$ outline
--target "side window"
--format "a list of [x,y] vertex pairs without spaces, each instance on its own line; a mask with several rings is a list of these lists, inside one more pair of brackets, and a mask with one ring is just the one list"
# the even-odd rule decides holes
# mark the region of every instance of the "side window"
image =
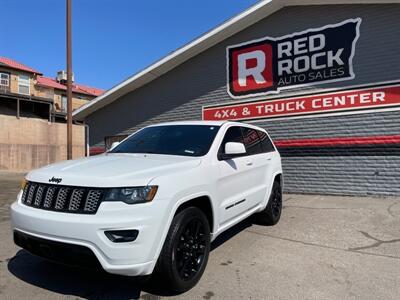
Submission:
[[259,137],[256,130],[250,128],[242,127],[242,132],[243,136],[244,144],[246,148],[246,154],[249,155],[253,155],[257,154],[262,153],[262,150]]
[[0,86],[7,86],[8,88],[10,81],[10,74],[6,73],[2,73],[1,71],[0,76]]
[[242,134],[240,127],[230,127],[226,132],[223,140],[219,150],[219,153],[224,153],[225,149],[225,144],[229,142],[236,142],[243,143]]
[[275,151],[274,147],[271,141],[266,133],[262,131],[257,131],[258,134],[261,141],[262,151],[265,152],[271,152]]
[[26,75],[19,75],[18,78],[18,93],[23,94],[30,94],[30,77]]
[[66,95],[62,95],[61,98],[61,111],[63,112],[67,112],[67,97]]

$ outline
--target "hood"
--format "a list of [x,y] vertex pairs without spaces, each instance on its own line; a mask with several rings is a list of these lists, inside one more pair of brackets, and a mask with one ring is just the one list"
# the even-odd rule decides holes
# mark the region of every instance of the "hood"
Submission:
[[181,170],[196,167],[201,163],[201,159],[197,157],[190,157],[166,155],[148,154],[119,154],[105,154],[87,158],[57,163],[32,171],[27,175],[26,180],[45,183],[57,183],[61,185],[66,185],[90,187],[113,187],[136,186],[146,186],[153,178]]

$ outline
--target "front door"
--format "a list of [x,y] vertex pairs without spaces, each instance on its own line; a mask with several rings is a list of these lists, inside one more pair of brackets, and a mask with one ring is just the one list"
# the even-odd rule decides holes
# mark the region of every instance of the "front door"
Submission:
[[[218,178],[217,191],[219,199],[220,221],[221,226],[248,210],[258,202],[262,201],[259,190],[262,179],[259,173],[261,172],[259,159],[254,155],[250,155],[249,149],[246,154],[224,160],[218,160],[218,166],[219,174]],[[224,151],[226,142],[237,142],[244,143],[241,126],[234,126],[228,128],[226,132],[222,143],[220,147],[219,152]]]

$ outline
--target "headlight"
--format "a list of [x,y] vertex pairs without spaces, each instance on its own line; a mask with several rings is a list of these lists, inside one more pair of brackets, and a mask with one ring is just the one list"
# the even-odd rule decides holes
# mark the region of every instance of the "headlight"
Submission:
[[132,204],[148,202],[152,201],[155,196],[156,192],[157,192],[158,186],[145,186],[147,187],[142,187],[120,188],[114,188],[107,191],[105,196],[104,201],[120,201],[124,202],[128,204]]

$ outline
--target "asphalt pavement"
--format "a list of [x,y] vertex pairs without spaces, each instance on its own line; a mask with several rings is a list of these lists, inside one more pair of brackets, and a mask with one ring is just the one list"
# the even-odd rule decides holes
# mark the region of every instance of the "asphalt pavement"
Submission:
[[239,224],[222,235],[213,243],[208,265],[202,279],[192,290],[180,295],[172,295],[135,279],[63,266],[36,257],[14,245],[10,228],[9,207],[16,195],[22,174],[0,173],[0,299],[168,299],[358,299],[400,299],[400,198],[344,197],[316,195],[284,195],[284,208],[280,223],[273,227],[256,225],[249,219]]

